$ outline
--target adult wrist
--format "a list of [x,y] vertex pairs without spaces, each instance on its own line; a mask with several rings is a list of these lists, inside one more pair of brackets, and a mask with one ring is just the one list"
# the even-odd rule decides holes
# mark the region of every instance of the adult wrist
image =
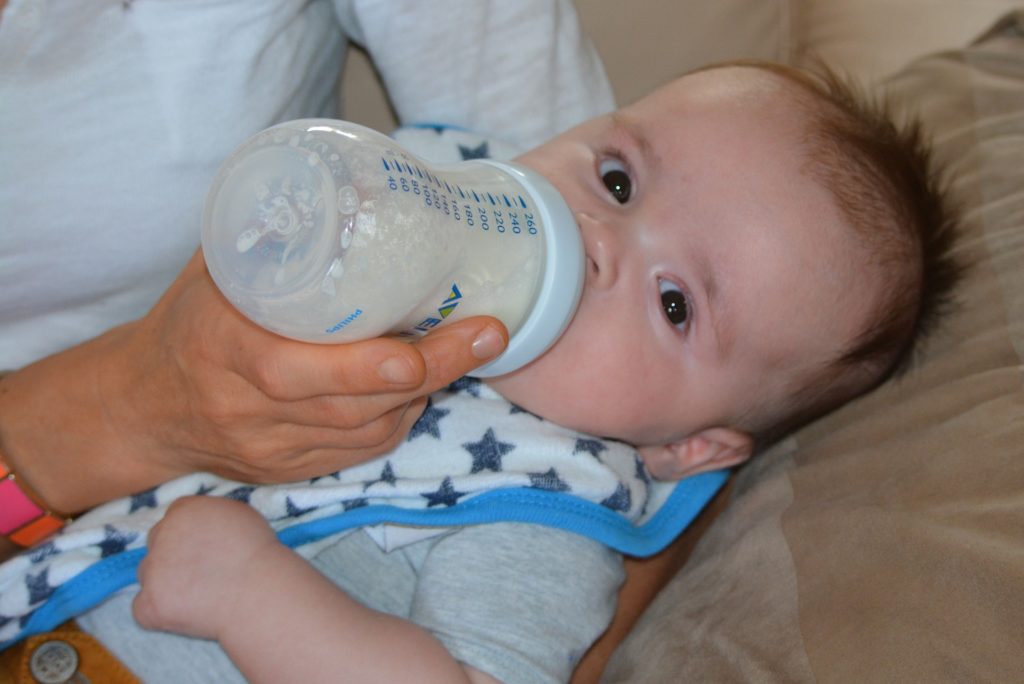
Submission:
[[47,538],[60,529],[71,519],[69,515],[50,507],[24,478],[18,476],[7,463],[0,444],[0,535],[19,547],[26,548],[34,545]]
[[[70,519],[69,515],[47,504],[44,500],[25,478],[16,473],[5,454],[5,447],[0,433],[0,536],[17,547],[26,548],[34,545],[50,536],[65,525]],[[4,370],[0,375],[0,384],[10,372]]]
[[0,379],[0,442],[5,445],[7,462],[51,507],[75,514],[112,500],[152,488],[183,473],[157,441],[160,430],[143,414],[153,403],[136,391],[143,383],[145,370],[138,367],[139,354],[131,345],[131,325],[125,325],[64,351],[41,359]]

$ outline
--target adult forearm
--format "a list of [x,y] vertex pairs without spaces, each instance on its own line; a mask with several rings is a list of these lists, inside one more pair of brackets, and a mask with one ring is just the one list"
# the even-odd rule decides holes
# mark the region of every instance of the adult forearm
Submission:
[[103,502],[154,486],[177,474],[156,459],[143,453],[132,444],[132,436],[112,422],[103,398],[104,376],[113,372],[109,360],[121,334],[119,329],[0,378],[0,441],[5,459],[15,472],[51,507],[65,513],[76,513]]

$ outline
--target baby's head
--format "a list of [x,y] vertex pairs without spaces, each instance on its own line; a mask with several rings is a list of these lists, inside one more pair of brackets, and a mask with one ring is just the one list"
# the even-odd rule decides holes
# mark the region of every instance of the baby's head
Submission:
[[566,333],[546,354],[517,372],[489,381],[497,390],[522,407],[571,428],[635,443],[655,477],[670,479],[743,462],[758,446],[870,389],[904,365],[917,338],[947,298],[957,271],[950,257],[951,225],[917,128],[900,131],[878,109],[858,103],[836,79],[811,77],[785,67],[742,63],[695,71],[610,116],[593,119],[523,156],[520,161],[544,174],[563,194],[579,222],[587,257],[586,281],[580,306]]

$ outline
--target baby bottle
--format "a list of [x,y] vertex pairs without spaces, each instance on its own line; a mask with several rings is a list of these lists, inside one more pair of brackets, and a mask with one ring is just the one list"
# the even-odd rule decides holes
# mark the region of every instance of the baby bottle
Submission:
[[214,281],[234,306],[259,325],[288,337],[319,343],[342,343],[388,334],[412,339],[449,322],[480,313],[495,316],[507,326],[511,338],[505,353],[472,374],[484,378],[511,372],[542,354],[564,331],[579,301],[584,277],[584,250],[573,215],[557,191],[540,174],[519,165],[478,159],[442,166],[426,164],[377,131],[344,121],[313,119],[287,122],[265,130],[243,144],[222,166],[206,198],[202,234],[203,253]]

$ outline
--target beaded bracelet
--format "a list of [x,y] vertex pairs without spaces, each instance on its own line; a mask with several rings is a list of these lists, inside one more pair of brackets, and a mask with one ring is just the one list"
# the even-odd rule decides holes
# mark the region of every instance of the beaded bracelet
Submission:
[[0,453],[0,535],[5,537],[18,546],[29,547],[50,536],[70,521],[70,517],[48,508],[40,497],[23,480],[18,478],[5,462]]

